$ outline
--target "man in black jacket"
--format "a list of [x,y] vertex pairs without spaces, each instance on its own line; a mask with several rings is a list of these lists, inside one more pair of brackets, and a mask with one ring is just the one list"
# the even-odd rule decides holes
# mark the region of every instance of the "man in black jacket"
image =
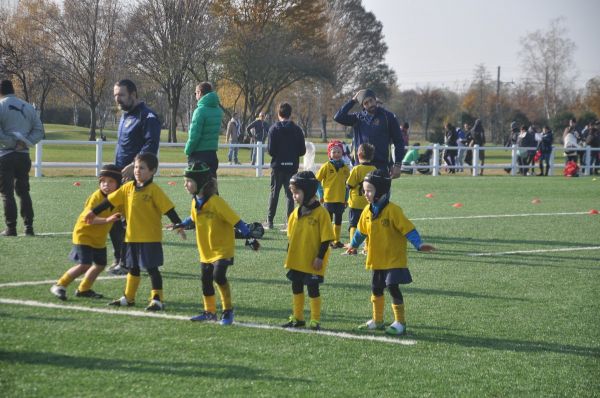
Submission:
[[270,128],[268,135],[268,153],[272,156],[271,165],[271,190],[267,220],[267,228],[273,229],[273,222],[277,208],[280,190],[283,186],[287,199],[287,219],[294,209],[294,201],[289,186],[290,179],[294,174],[298,172],[299,164],[299,158],[305,154],[306,148],[302,129],[290,120],[292,109],[291,105],[284,102],[279,105],[278,110],[278,117],[279,121]]

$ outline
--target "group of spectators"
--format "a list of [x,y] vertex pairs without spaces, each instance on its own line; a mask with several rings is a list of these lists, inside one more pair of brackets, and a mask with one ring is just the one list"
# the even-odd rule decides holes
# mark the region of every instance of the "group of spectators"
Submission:
[[[481,147],[485,146],[486,141],[484,128],[480,119],[476,119],[472,127],[467,123],[463,124],[463,128],[456,127],[450,123],[444,124],[444,143],[446,147],[442,153],[442,157],[447,167],[448,172],[452,174],[464,171],[464,164],[473,165],[473,151],[466,148],[477,145]],[[479,160],[482,166],[485,164],[485,150],[479,150]],[[479,172],[483,175],[483,169]]]

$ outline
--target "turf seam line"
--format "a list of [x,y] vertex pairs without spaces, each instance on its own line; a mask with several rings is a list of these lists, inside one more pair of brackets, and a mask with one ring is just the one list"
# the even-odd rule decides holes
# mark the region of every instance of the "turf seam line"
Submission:
[[[146,312],[126,310],[94,308],[71,305],[64,305],[52,303],[47,303],[29,300],[20,300],[4,298],[0,298],[0,304],[13,305],[18,305],[34,307],[60,309],[99,313],[106,314],[165,319],[174,320],[181,320],[190,322],[189,317],[185,316],[160,313]],[[410,346],[417,345],[416,341],[411,339],[397,338],[369,335],[360,335],[342,332],[322,331],[313,331],[304,329],[284,328],[277,326],[263,324],[234,322],[232,326],[296,333],[307,333],[313,335],[320,335],[345,339],[361,340],[378,342]]]

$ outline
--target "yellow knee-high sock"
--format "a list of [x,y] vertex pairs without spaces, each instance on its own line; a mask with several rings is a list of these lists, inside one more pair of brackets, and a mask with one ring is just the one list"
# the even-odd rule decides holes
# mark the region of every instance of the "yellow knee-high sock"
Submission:
[[66,287],[75,279],[67,272],[65,272],[62,276],[57,282],[56,284],[60,286]]
[[141,280],[140,276],[135,276],[129,273],[128,272],[126,279],[126,285],[125,292],[124,294],[128,302],[134,302],[137,291]]
[[86,277],[84,277],[80,283],[78,287],[78,289],[80,292],[84,292],[90,290],[93,284],[93,281],[91,281]]
[[384,296],[379,296],[371,295],[372,306],[373,312],[373,319],[376,323],[380,323],[383,322],[384,304]]
[[228,310],[232,309],[232,306],[231,291],[229,282],[226,283],[222,285],[217,284],[217,286],[220,296],[222,308],[224,310]]
[[339,242],[341,237],[341,225],[334,225],[334,238],[335,242]]
[[300,321],[304,321],[304,293],[300,293],[298,294],[294,294],[293,297],[293,315],[295,319]]
[[394,312],[395,321],[400,323],[404,325],[406,324],[405,315],[405,311],[404,304],[392,304],[393,314]]
[[212,296],[203,296],[204,310],[213,314],[217,313],[216,312],[216,299],[215,295],[210,295]]
[[320,296],[318,297],[310,298],[311,321],[313,321],[320,322],[321,308],[321,298]]
[[163,290],[161,289],[153,289],[151,290],[150,299],[148,300],[153,300],[157,295],[162,303],[164,301],[164,297]]
[[351,242],[356,230],[356,228],[354,227],[350,227],[349,232],[349,241]]

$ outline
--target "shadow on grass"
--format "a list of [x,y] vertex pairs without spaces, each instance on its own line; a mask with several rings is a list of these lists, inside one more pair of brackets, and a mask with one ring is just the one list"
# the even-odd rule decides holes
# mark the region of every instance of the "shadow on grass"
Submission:
[[64,368],[81,369],[86,369],[94,371],[117,371],[127,373],[142,373],[155,374],[162,377],[165,373],[182,377],[205,377],[219,379],[243,379],[253,381],[259,380],[302,383],[307,383],[311,380],[306,379],[289,377],[281,377],[270,375],[263,370],[257,368],[235,365],[206,363],[202,358],[197,362],[146,361],[142,360],[110,359],[94,357],[65,355],[56,353],[8,351],[0,350],[0,362],[33,365],[47,365]]
[[[483,337],[472,337],[448,333],[440,335],[431,335],[416,333],[409,333],[409,336],[421,341],[458,345],[463,347],[480,348],[507,351],[538,353],[547,353],[547,352],[588,357],[596,357],[600,356],[600,349],[591,347],[530,341],[525,341],[510,339]],[[410,328],[409,332],[416,329],[421,329],[421,327],[415,326]]]

